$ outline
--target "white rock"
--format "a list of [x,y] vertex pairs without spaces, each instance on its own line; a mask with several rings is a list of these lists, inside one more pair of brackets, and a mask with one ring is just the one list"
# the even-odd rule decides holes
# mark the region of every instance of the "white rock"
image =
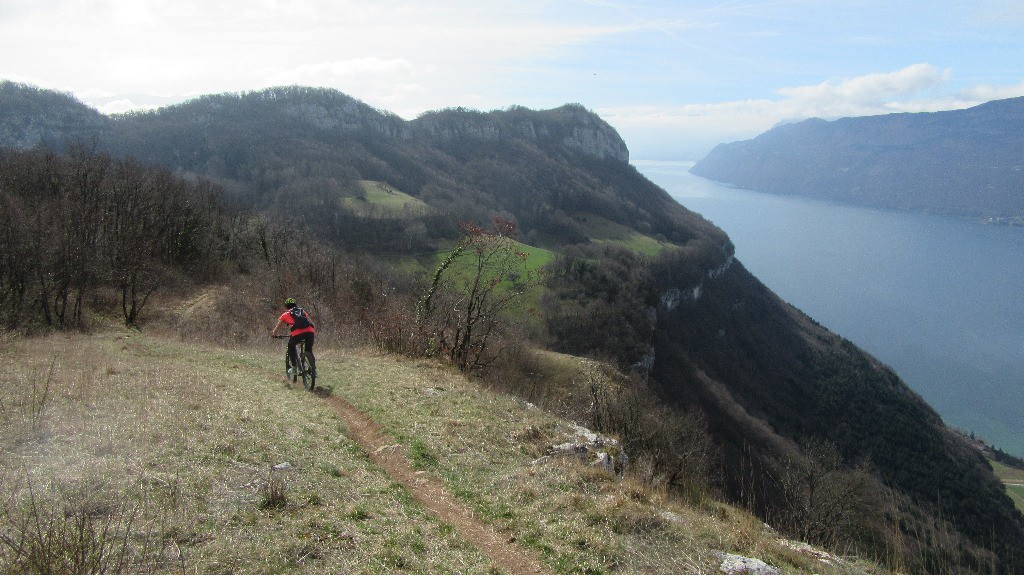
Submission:
[[751,558],[725,553],[721,554],[722,561],[719,570],[726,575],[781,575],[780,571],[758,559]]

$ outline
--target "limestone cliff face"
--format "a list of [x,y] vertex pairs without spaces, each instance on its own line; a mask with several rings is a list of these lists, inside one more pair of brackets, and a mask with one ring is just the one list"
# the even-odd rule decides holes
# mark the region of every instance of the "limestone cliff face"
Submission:
[[598,116],[579,105],[571,104],[556,109],[539,111],[533,111],[522,108],[513,108],[504,111],[482,112],[458,108],[429,113],[411,122],[414,132],[443,145],[472,141],[488,143],[495,143],[521,138],[548,150],[558,148],[598,158],[629,162],[628,148],[615,130]]
[[317,102],[318,101],[299,102],[282,110],[284,114],[291,116],[320,130],[331,132],[335,131],[350,134],[365,130],[395,139],[410,139],[411,133],[406,122],[397,116],[380,112],[352,98],[337,101]]
[[360,127],[363,115],[359,108],[358,102],[353,99],[333,103],[329,106],[318,102],[298,102],[282,109],[283,113],[310,124],[320,129],[327,130],[333,130],[352,131]]
[[603,159],[609,157],[624,162],[629,162],[628,152],[616,133],[597,128],[593,128],[582,126],[576,126],[571,134],[563,139],[563,144],[566,148],[575,149],[587,154]]
[[571,129],[571,133],[563,137],[562,143],[566,148],[578,150],[582,152],[602,159],[611,158],[624,162],[629,162],[628,149],[618,133],[608,124],[595,114],[586,110],[581,106],[575,106],[569,105],[555,111],[561,112]]

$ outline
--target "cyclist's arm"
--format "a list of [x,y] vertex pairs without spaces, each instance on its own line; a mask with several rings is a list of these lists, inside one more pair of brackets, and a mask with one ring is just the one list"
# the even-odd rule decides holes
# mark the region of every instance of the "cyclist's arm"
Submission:
[[271,337],[277,337],[279,331],[284,327],[288,325],[285,321],[281,320],[277,323],[277,324],[273,329],[271,333]]

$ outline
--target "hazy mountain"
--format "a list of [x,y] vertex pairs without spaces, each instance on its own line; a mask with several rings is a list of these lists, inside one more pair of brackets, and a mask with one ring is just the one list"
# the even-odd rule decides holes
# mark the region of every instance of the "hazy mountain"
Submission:
[[719,145],[690,170],[696,175],[748,189],[772,193],[799,195],[880,208],[917,210],[970,216],[1024,218],[1024,97],[986,103],[969,109],[930,113],[906,113],[825,121],[818,118],[776,127],[751,140]]
[[0,145],[23,149],[38,147],[48,147],[62,149],[73,143],[84,143],[100,139],[107,140],[112,126],[110,119],[95,110],[84,105],[70,95],[0,80],[0,114],[4,118],[0,125]]
[[[49,146],[59,149],[75,141],[172,169],[185,178],[204,176],[222,184],[227,199],[297,222],[334,247],[376,255],[431,256],[456,237],[458,221],[486,222],[495,214],[517,221],[523,241],[561,254],[544,301],[550,332],[543,343],[555,350],[613,360],[624,370],[633,370],[667,404],[704,413],[721,455],[721,492],[773,520],[807,524],[793,490],[822,478],[815,470],[841,471],[835,490],[874,488],[872,521],[847,527],[857,545],[880,556],[911,557],[918,573],[949,564],[971,571],[987,570],[994,550],[1001,574],[1024,571],[1024,521],[978,451],[945,427],[937,414],[882,364],[779,299],[735,260],[728,236],[698,215],[687,210],[629,165],[625,144],[608,124],[578,104],[540,112],[517,107],[503,111],[441,110],[407,121],[331,90],[291,87],[238,95],[210,96],[151,112],[105,118],[68,98],[7,83],[0,90],[0,145],[15,147]],[[355,211],[343,199],[360,197],[360,182],[374,181],[418,199],[430,209],[370,216]],[[810,503],[839,514],[825,522],[848,516],[854,497]],[[661,253],[638,252],[637,245],[660,246]]]

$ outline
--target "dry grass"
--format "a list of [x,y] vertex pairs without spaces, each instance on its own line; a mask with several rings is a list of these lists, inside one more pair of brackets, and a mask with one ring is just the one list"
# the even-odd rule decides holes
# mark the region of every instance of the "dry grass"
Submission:
[[[0,336],[0,420],[4,428],[0,447],[0,573],[31,572],[6,542],[50,524],[50,546],[67,551],[73,533],[85,534],[111,573],[492,573],[497,569],[448,525],[427,513],[350,439],[343,421],[321,397],[287,387],[279,374],[280,350],[272,341],[244,351],[212,348],[150,335],[122,332],[96,335],[55,335],[26,341]],[[860,566],[830,566],[781,544],[770,530],[745,513],[717,503],[693,508],[629,479],[621,480],[588,465],[570,462],[530,465],[551,444],[569,440],[574,433],[572,425],[511,397],[489,392],[437,364],[347,350],[319,349],[321,384],[361,408],[403,444],[417,467],[436,476],[483,520],[531,550],[559,573],[717,573],[719,550],[758,557],[789,573],[876,573]]]
[[335,391],[356,404],[412,448],[423,466],[445,479],[448,488],[472,506],[477,514],[522,544],[535,549],[560,573],[718,573],[719,550],[759,557],[779,567],[785,573],[882,573],[871,566],[848,563],[831,566],[781,543],[772,531],[748,514],[725,505],[709,504],[696,509],[628,478],[621,480],[593,466],[568,460],[531,466],[549,445],[576,439],[574,426],[515,398],[485,390],[453,371],[429,362],[349,355],[335,383]]
[[[86,505],[113,525],[94,537],[109,540],[108,565],[129,564],[124,572],[209,573],[336,573],[443,572],[488,573],[490,568],[478,553],[456,538],[448,527],[426,514],[346,437],[344,425],[316,396],[286,387],[277,372],[277,347],[249,353],[207,349],[134,335],[56,336],[7,343],[0,368],[5,375],[0,392],[4,430],[0,463],[8,517],[0,517],[4,537],[17,538],[21,517],[34,514],[47,520],[73,514]],[[0,556],[1,567],[10,572],[22,572],[9,545]],[[47,396],[43,399],[38,389],[48,380]]]

